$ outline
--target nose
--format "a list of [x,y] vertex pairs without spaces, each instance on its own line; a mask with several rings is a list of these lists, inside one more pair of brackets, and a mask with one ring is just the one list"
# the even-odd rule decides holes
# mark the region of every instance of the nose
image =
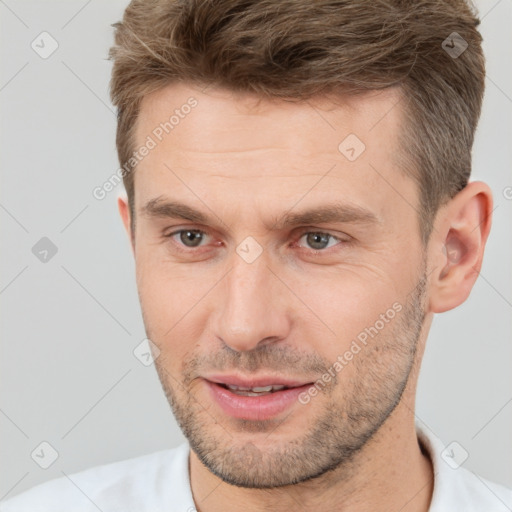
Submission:
[[247,263],[235,253],[232,267],[218,288],[218,296],[219,304],[215,311],[215,319],[213,323],[214,332],[227,346],[237,351],[250,351],[261,345],[279,341],[286,338],[290,331],[291,320],[287,306],[290,301],[290,297],[286,302],[286,295],[291,293],[268,267],[267,259],[261,256],[251,263]]

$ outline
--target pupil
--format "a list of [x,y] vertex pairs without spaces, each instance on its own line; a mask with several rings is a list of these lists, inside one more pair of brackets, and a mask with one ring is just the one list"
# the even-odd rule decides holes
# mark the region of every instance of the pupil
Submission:
[[198,245],[201,241],[201,236],[202,236],[200,232],[196,230],[185,230],[187,231],[184,231],[180,234],[180,238],[184,245],[191,247],[194,247]]
[[328,244],[329,240],[329,235],[325,234],[317,233],[311,233],[307,235],[307,242],[312,248],[317,249],[321,249],[325,248]]

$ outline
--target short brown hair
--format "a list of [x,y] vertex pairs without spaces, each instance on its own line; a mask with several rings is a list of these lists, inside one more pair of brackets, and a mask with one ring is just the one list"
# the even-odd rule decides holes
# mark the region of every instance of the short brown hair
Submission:
[[[473,8],[463,0],[133,0],[125,10],[122,21],[115,24],[115,44],[108,54],[114,61],[111,83],[111,100],[119,111],[116,142],[120,164],[125,168],[134,151],[134,132],[142,97],[173,82],[184,81],[201,86],[214,84],[235,91],[252,92],[261,97],[305,100],[313,96],[331,93],[349,94],[398,86],[402,92],[406,121],[400,137],[402,152],[401,167],[418,182],[420,193],[420,209],[418,213],[424,242],[428,241],[438,207],[467,185],[471,169],[471,149],[483,99],[485,67],[477,18]],[[134,203],[133,168],[123,176],[134,225]]]

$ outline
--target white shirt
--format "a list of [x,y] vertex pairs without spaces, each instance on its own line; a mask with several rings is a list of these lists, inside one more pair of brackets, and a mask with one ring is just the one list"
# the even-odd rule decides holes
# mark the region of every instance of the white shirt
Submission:
[[[0,512],[196,512],[192,496],[189,477],[189,446],[186,442],[177,447],[122,461],[98,466],[44,483],[0,503]],[[461,448],[451,444],[445,447],[441,440],[416,423],[418,438],[432,460],[434,472],[434,489],[429,512],[512,512],[512,490],[478,476],[461,466],[457,467],[454,456]]]

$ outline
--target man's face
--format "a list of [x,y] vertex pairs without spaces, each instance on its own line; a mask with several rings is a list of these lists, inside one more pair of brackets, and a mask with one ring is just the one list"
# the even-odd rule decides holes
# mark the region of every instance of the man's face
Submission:
[[[260,101],[218,89],[203,92],[185,85],[173,85],[144,98],[137,127],[137,149],[151,137],[156,143],[135,170],[135,251],[138,287],[147,335],[161,350],[155,362],[163,388],[178,420],[195,453],[211,471],[230,483],[250,487],[280,486],[303,481],[350,462],[395,409],[409,380],[424,317],[425,269],[417,212],[420,197],[415,184],[396,165],[401,108],[396,90],[369,94],[334,104],[319,99],[306,102]],[[179,117],[167,134],[157,128],[178,109]],[[226,385],[250,388],[278,385],[277,390],[229,390]]]

